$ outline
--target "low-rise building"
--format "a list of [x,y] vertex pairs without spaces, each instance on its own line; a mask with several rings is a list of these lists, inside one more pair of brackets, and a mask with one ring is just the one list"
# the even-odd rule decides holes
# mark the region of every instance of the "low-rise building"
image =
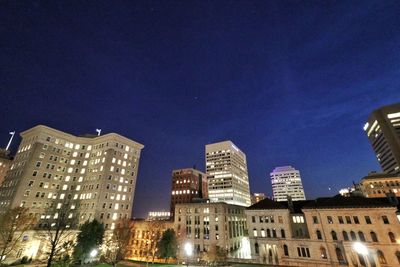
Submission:
[[253,205],[258,202],[268,197],[266,195],[265,193],[252,193],[251,196],[251,205]]
[[180,246],[178,254],[178,259],[185,260],[186,256],[184,249],[186,243],[190,243],[193,248],[193,259],[200,260],[210,258],[210,254],[218,250],[227,257],[238,258],[250,258],[249,243],[247,237],[247,231],[246,220],[244,211],[245,207],[219,202],[221,203],[197,203],[177,204],[175,210],[174,224]]
[[137,260],[142,261],[161,261],[157,257],[156,253],[157,251],[157,243],[161,238],[163,233],[168,229],[174,229],[173,221],[152,220],[150,221],[142,219],[137,219],[132,221],[133,227],[132,235],[127,252],[127,259]]
[[309,201],[283,202],[276,202],[266,199],[246,209],[252,256],[251,261],[257,263],[291,266],[381,266],[389,267],[400,266],[400,249],[397,241],[400,231],[398,215],[398,208],[395,203],[396,199],[381,198],[345,197],[338,196],[330,198],[321,198]]
[[389,193],[394,193],[398,197],[400,197],[400,177],[399,175],[383,173],[369,173],[369,175],[362,178],[358,185],[359,188],[365,197],[373,198],[377,198],[385,197]]

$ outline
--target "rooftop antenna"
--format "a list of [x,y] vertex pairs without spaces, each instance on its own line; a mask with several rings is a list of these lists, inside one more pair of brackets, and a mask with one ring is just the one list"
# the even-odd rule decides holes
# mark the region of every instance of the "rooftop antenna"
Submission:
[[96,129],[97,134],[99,137],[101,133],[101,129]]
[[10,146],[12,141],[15,134],[15,131],[11,132],[8,133],[11,135],[11,136],[9,141],[6,147],[6,150],[8,150]]

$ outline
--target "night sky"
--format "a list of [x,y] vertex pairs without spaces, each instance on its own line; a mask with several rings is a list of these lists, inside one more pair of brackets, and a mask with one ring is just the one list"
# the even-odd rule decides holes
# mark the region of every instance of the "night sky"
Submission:
[[[129,1],[1,1],[0,6],[0,82],[1,104],[0,144],[7,144],[10,130],[22,131],[41,123],[73,134],[94,133],[96,128],[103,128],[103,133],[116,132],[145,145],[140,162],[133,216],[144,217],[149,210],[169,209],[172,169],[196,166],[204,171],[204,146],[209,143],[230,139],[247,154],[251,191],[272,193],[269,174],[275,166],[290,165],[300,169],[307,198],[335,195],[340,188],[348,186],[379,167],[362,127],[370,112],[375,108],[400,101],[400,1]],[[19,142],[18,138],[13,145],[14,152]]]

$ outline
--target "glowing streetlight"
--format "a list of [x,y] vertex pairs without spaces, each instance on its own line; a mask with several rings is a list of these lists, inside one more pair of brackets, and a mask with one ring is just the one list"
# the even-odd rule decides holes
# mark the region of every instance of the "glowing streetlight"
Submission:
[[188,243],[185,244],[184,247],[185,252],[188,257],[191,256],[192,256],[193,250],[193,246],[192,244],[188,242]]
[[353,247],[354,250],[358,253],[362,255],[368,255],[368,248],[363,244],[359,242],[355,242],[352,247]]
[[96,257],[98,253],[97,249],[93,249],[90,253],[90,257],[92,258]]
[[187,266],[189,266],[189,257],[192,256],[193,252],[193,245],[189,242],[187,242],[184,246],[184,250],[186,254],[187,258]]

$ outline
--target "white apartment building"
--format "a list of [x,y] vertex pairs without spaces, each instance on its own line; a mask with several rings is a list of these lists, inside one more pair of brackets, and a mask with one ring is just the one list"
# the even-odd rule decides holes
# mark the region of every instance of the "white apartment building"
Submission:
[[241,150],[230,141],[224,141],[217,143],[206,145],[205,151],[206,155],[206,171],[208,182],[208,188],[209,198],[211,202],[223,202],[236,205],[245,206],[249,206],[251,205],[246,156]]
[[276,167],[270,174],[272,186],[274,200],[279,201],[287,201],[287,196],[291,197],[293,201],[304,200],[306,199],[301,179],[300,172],[291,166],[284,166],[282,167]]
[[107,229],[113,229],[116,219],[131,218],[132,208],[141,149],[145,146],[115,133],[98,136],[94,135],[76,136],[53,129],[43,125],[39,125],[21,133],[22,140],[9,171],[0,187],[0,212],[10,208],[21,206],[29,208],[29,212],[33,214],[42,222],[47,218],[51,218],[54,214],[45,214],[51,206],[62,206],[66,199],[79,203],[78,207],[71,205],[71,208],[79,208],[80,217],[79,223],[95,218],[104,224]]

